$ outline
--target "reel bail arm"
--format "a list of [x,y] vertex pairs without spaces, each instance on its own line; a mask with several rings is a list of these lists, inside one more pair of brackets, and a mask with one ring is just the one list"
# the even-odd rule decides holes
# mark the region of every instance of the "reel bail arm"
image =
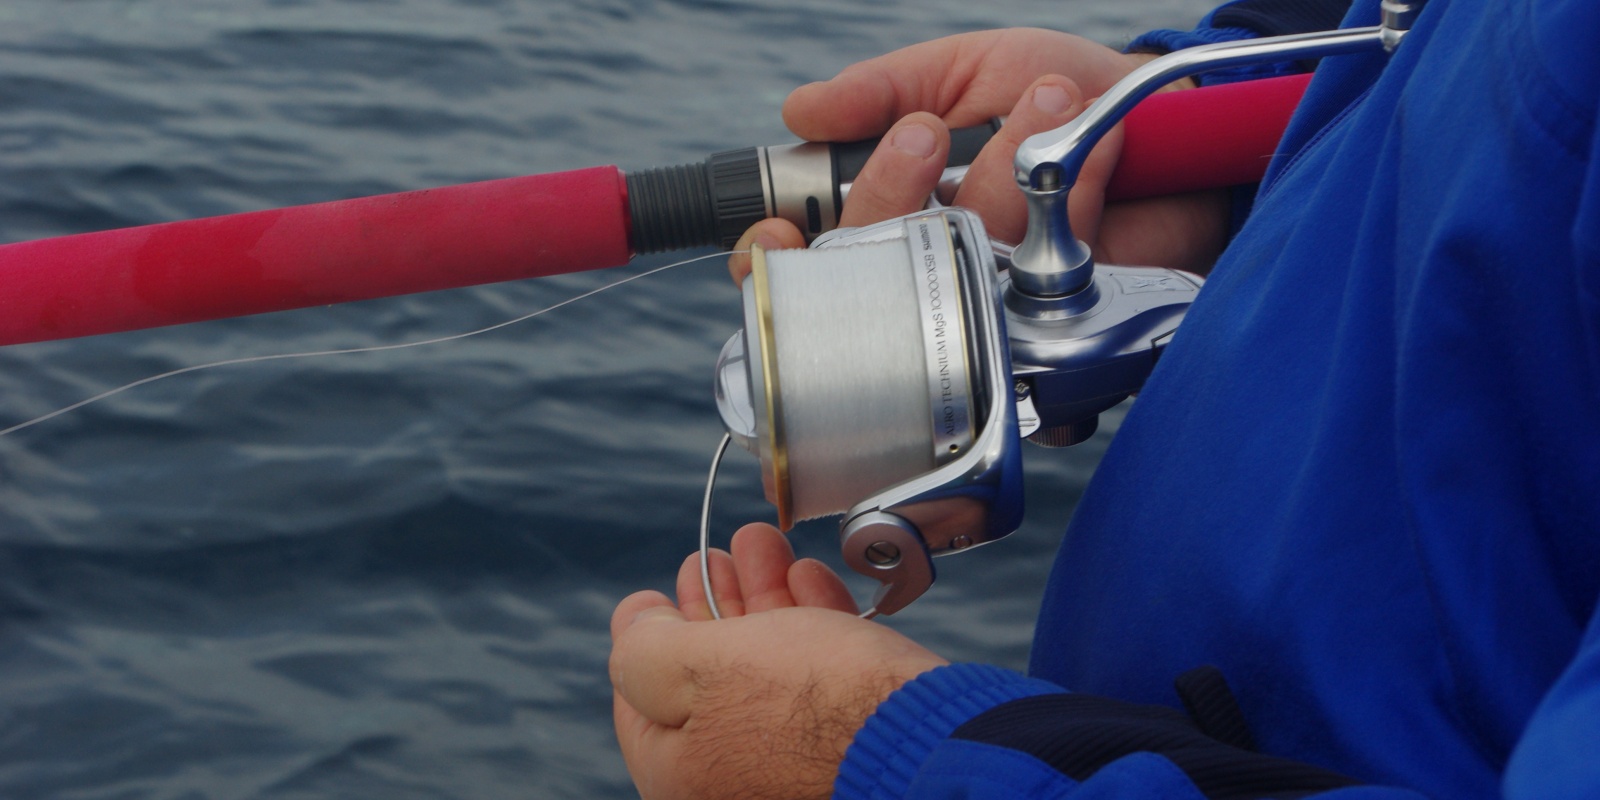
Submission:
[[1404,3],[1386,0],[1383,26],[1309,33],[1207,45],[1179,50],[1144,64],[1116,84],[1084,113],[1063,127],[1030,137],[1018,149],[1014,163],[1017,182],[1027,198],[1029,219],[1026,237],[1011,256],[1012,289],[1039,299],[1068,296],[1092,285],[1093,261],[1087,247],[1072,234],[1066,211],[1066,196],[1074,185],[1091,150],[1133,107],[1168,83],[1203,72],[1246,65],[1348,54],[1396,47],[1415,18],[1423,2]]

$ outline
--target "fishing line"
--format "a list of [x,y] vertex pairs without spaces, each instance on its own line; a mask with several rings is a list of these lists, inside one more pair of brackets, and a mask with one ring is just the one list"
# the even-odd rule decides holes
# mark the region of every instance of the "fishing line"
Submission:
[[185,367],[139,379],[18,424],[0,430],[0,438],[135,388],[183,374],[225,366],[280,360],[395,350],[445,343],[487,333],[520,323],[611,289],[666,270],[709,259],[746,251],[733,251],[708,254],[675,262],[612,282],[551,305],[509,320],[471,331],[418,341],[362,347],[255,356],[229,359]]
[[[704,494],[700,524],[698,557],[701,584],[709,610],[714,620],[722,620],[723,616],[715,598],[710,574],[711,570],[709,561],[710,547],[710,536],[709,529],[711,504],[720,464],[732,439],[730,434],[724,433],[714,452],[708,474],[706,489]],[[875,606],[857,614],[860,619],[872,619],[878,614]]]

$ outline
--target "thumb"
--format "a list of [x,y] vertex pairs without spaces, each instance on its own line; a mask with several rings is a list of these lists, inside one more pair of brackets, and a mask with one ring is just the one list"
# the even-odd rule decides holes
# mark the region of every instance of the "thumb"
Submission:
[[728,261],[729,271],[735,285],[739,286],[752,271],[752,259],[750,251],[753,245],[758,245],[767,250],[802,248],[806,246],[805,236],[793,223],[781,218],[769,218],[757,222],[743,234],[734,247]]
[[1029,136],[1065,125],[1084,110],[1082,91],[1073,80],[1057,75],[1046,75],[1037,80],[1015,105],[1003,126],[972,162],[953,204],[973,209],[982,217],[990,234],[999,240],[1014,243],[1020,241],[1026,228],[1026,206],[1023,193],[1018,190],[1014,172],[1014,163],[1017,149]]
[[906,117],[889,130],[852,183],[839,223],[839,227],[862,226],[921,210],[937,183],[947,161],[950,143],[948,129],[938,117],[925,112],[917,112]]
[[668,727],[681,727],[689,718],[695,692],[696,674],[691,661],[697,650],[687,634],[688,621],[677,608],[668,605],[646,608],[625,624],[615,637],[609,664],[610,677],[617,694],[646,719]]

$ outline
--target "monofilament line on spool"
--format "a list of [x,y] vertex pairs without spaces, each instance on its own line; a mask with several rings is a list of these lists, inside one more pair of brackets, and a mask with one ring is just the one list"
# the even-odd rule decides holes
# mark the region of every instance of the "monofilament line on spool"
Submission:
[[908,237],[839,247],[758,253],[752,258],[758,273],[751,285],[758,332],[770,331],[770,341],[759,342],[762,368],[775,373],[764,388],[778,395],[771,401],[774,459],[782,459],[788,478],[776,493],[788,490],[793,520],[840,513],[875,491],[934,469],[971,442],[970,386],[958,280],[948,235],[934,223],[922,221],[911,224]]

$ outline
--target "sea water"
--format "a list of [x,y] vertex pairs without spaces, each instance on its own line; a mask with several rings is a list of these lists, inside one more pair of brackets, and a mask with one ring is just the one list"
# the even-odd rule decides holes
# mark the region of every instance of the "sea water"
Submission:
[[[148,385],[0,440],[0,798],[617,798],[634,796],[611,734],[606,621],[615,601],[638,588],[667,589],[694,541],[704,471],[720,430],[710,387],[715,353],[740,320],[736,292],[716,262],[658,275],[510,329],[428,348],[220,368]],[[10,0],[0,7],[0,242],[610,163],[629,169],[692,162],[718,150],[790,141],[777,112],[787,91],[866,57],[943,34],[1012,24],[1064,28],[1116,46],[1147,27],[1190,25],[1207,4],[1196,0],[936,2],[585,0]],[[626,269],[0,350],[0,428],[132,380],[190,364],[261,354],[385,344],[446,335],[502,321],[614,279]],[[950,657],[1023,667],[1039,589],[1065,521],[1118,418],[1112,413],[1097,438],[1073,450],[1028,452],[1028,524],[1005,542],[942,561],[935,589],[889,623]],[[751,458],[734,453],[725,464],[713,524],[720,541],[745,520],[770,519]],[[834,522],[822,520],[794,532],[800,551],[837,562]]]

